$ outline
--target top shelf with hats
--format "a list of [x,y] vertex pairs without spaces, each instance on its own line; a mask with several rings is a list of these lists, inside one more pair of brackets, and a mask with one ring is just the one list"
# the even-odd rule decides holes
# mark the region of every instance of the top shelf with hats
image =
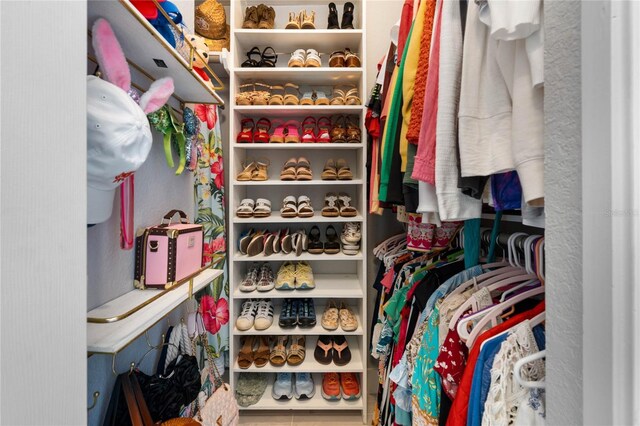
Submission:
[[[264,1],[256,0],[240,1],[243,8],[238,10],[232,24],[235,30],[247,30],[251,31],[270,30],[288,30],[293,38],[296,32],[329,30],[337,32],[362,29],[362,9],[363,0],[330,2],[318,0],[305,1],[295,0],[272,0],[265,6]],[[333,4],[335,9],[329,8]]]
[[[224,86],[219,77],[211,69],[197,52],[189,40],[185,37],[183,49],[188,57],[193,53],[189,61],[182,56],[154,27],[130,1],[126,0],[110,1],[98,0],[88,2],[88,21],[90,26],[100,17],[106,19],[111,25],[121,45],[128,62],[131,66],[151,80],[148,84],[162,77],[171,77],[174,82],[174,96],[180,103],[199,103],[224,105],[223,99],[218,95],[217,90],[223,90]],[[199,73],[194,64],[194,59],[200,57],[207,71]],[[153,4],[158,7],[159,3],[153,0]]]

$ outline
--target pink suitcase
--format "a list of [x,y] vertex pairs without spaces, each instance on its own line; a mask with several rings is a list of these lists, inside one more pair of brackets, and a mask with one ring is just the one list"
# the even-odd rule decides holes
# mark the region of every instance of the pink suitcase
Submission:
[[[181,280],[197,272],[202,268],[203,250],[203,226],[189,223],[186,214],[179,210],[173,210],[165,215],[160,225],[139,229],[136,238],[136,258],[134,280],[135,287],[142,289],[149,287],[156,288],[169,288]],[[172,219],[177,213],[180,217],[180,223],[171,223]]]

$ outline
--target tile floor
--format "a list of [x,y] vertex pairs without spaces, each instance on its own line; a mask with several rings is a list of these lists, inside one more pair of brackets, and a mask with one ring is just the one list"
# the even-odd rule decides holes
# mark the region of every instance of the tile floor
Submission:
[[[245,426],[260,426],[264,425],[277,426],[320,426],[324,425],[345,426],[362,426],[363,424],[360,411],[355,412],[349,411],[336,411],[312,410],[304,412],[298,411],[241,411],[240,416],[240,425]],[[375,403],[375,395],[369,395],[367,402],[368,407],[367,414],[367,424],[370,424]]]

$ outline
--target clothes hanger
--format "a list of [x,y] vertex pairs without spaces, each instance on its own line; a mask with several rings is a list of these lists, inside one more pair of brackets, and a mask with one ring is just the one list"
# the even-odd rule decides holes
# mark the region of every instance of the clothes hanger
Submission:
[[[471,348],[479,335],[485,330],[487,325],[491,324],[491,327],[498,325],[498,319],[505,310],[518,303],[529,298],[545,293],[544,285],[530,290],[524,292],[496,305],[490,310],[486,314],[478,323],[474,325],[472,330],[468,335],[466,342],[467,347]],[[462,340],[466,340],[461,333],[460,337]],[[467,329],[461,330],[466,334]]]
[[513,372],[515,381],[524,388],[535,388],[544,389],[546,388],[546,384],[544,380],[536,381],[527,381],[522,378],[521,371],[524,366],[529,363],[546,357],[546,349],[538,352],[524,357],[515,362]]
[[[532,246],[534,242],[541,236],[537,235],[532,235],[525,239],[524,244],[525,265],[525,269],[528,274],[534,274],[536,273],[533,267],[533,259]],[[500,299],[501,302],[505,301],[509,295],[514,293],[523,288],[535,283],[535,282],[540,281],[536,274],[536,278],[532,279],[521,284],[513,287],[505,291],[502,295]]]

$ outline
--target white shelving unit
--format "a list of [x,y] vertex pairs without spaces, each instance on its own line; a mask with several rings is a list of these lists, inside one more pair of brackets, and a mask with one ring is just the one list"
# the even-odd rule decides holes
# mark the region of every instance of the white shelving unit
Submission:
[[[234,389],[241,372],[255,372],[268,375],[268,388],[258,403],[243,409],[250,410],[358,410],[366,423],[366,368],[367,360],[366,251],[354,255],[338,254],[275,254],[267,257],[261,255],[251,257],[238,253],[237,242],[242,233],[250,228],[276,230],[287,227],[292,231],[319,226],[324,242],[326,226],[332,225],[339,235],[345,222],[359,222],[366,231],[366,135],[364,124],[365,106],[235,106],[235,96],[241,84],[259,82],[270,85],[292,83],[300,86],[300,95],[312,89],[323,91],[330,99],[334,87],[355,86],[362,101],[367,101],[365,68],[329,68],[328,62],[331,52],[348,48],[359,56],[362,64],[366,64],[364,23],[366,1],[354,0],[354,30],[327,30],[328,3],[317,0],[275,0],[269,3],[276,11],[275,29],[263,30],[241,29],[246,7],[259,4],[258,0],[231,0],[231,15],[230,114],[230,147],[229,164],[232,189],[229,194],[230,227],[229,231],[231,300],[230,307],[231,338],[230,343],[231,385]],[[362,142],[353,144],[313,143],[270,144],[236,143],[235,139],[243,118],[259,119],[265,117],[273,122],[293,120],[301,121],[306,117],[330,117],[336,115],[356,116],[360,124]],[[306,335],[306,356],[302,365],[275,367],[270,365],[242,370],[236,363],[242,337],[249,335]],[[313,270],[316,287],[311,290],[278,291],[242,293],[237,287],[253,262],[269,262],[275,274],[284,261],[308,261]],[[275,401],[270,394],[276,372],[312,372],[317,392],[310,400]],[[274,324],[266,331],[241,331],[234,327],[242,302],[250,298],[271,298],[275,308]],[[283,298],[313,298],[318,324],[311,328],[284,329],[277,325]],[[321,394],[322,372],[357,372],[362,393],[358,400],[326,401]],[[313,353],[319,335],[346,335],[353,359],[347,366],[323,365],[314,360]],[[326,331],[320,324],[322,313],[328,300],[341,301],[350,306],[358,317],[359,327],[354,332]],[[320,215],[327,192],[346,192],[359,212],[355,218],[327,218]],[[279,213],[283,197],[308,195],[316,213],[312,218],[284,219]],[[314,178],[310,181],[281,181],[278,176],[287,159],[303,157],[310,161]],[[265,198],[271,200],[272,214],[267,218],[238,218],[234,212],[243,198]],[[262,50],[270,45],[278,53],[276,68],[244,68],[240,66],[254,45]],[[269,159],[268,181],[237,181],[235,177],[247,159]],[[349,181],[324,181],[320,176],[326,160],[344,158],[351,168],[354,178]],[[299,48],[314,48],[321,53],[322,68],[287,68],[291,52]],[[304,10],[316,12],[315,30],[284,30],[290,13]],[[344,4],[336,1],[340,21]],[[361,247],[366,247],[366,233],[362,232]]]

